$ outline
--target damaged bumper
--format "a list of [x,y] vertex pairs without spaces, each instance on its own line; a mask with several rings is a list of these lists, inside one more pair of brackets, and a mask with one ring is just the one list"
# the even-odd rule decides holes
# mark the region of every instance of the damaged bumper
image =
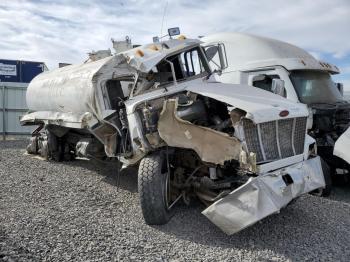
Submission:
[[292,165],[274,172],[268,173],[251,179],[243,185],[230,193],[230,194],[214,203],[202,212],[207,218],[227,234],[233,234],[245,228],[270,215],[279,212],[280,209],[288,204],[293,199],[301,195],[325,186],[325,184],[319,156],[297,164]]

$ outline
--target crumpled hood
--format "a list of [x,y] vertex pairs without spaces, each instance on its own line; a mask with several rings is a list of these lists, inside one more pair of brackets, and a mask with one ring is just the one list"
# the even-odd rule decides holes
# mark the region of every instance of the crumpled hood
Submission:
[[115,55],[120,59],[125,59],[128,64],[135,69],[146,74],[162,60],[167,56],[179,50],[193,47],[198,46],[201,42],[196,39],[184,39],[180,40],[176,39],[172,39],[159,43],[154,43],[140,46]]
[[[257,123],[259,123],[283,119],[299,117],[308,117],[308,111],[306,105],[299,103],[295,103],[280,96],[251,86],[238,84],[222,84],[224,83],[206,81],[205,83],[198,81],[193,81],[192,84],[184,88],[188,91],[212,98],[219,101],[226,103],[236,108],[242,109],[247,112],[246,117]],[[280,117],[280,112],[285,110],[290,111],[287,117]]]

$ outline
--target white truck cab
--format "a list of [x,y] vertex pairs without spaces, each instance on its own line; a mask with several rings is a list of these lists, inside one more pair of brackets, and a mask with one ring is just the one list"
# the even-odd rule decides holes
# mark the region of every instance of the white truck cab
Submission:
[[[326,161],[334,172],[338,167],[349,171],[349,156],[344,145],[349,145],[349,132],[350,104],[344,100],[342,94],[343,90],[342,84],[334,83],[331,76],[339,73],[339,69],[335,66],[325,62],[319,61],[306,51],[294,45],[273,39],[242,33],[219,33],[201,38],[212,70],[217,70],[216,79],[223,83],[246,84],[278,94],[294,102],[307,104],[310,112],[308,127],[310,135],[316,139],[320,156]],[[342,144],[337,145],[336,141],[346,131],[347,135],[342,138]],[[335,155],[340,157],[333,157],[333,150]]]

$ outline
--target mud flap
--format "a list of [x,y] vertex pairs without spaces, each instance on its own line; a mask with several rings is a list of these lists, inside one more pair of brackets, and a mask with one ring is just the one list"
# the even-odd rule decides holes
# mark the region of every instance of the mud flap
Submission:
[[333,154],[341,158],[350,164],[350,152],[349,147],[350,149],[350,126],[337,140],[335,143]]
[[227,196],[214,203],[202,212],[206,217],[228,235],[234,234],[247,227],[272,214],[279,212],[280,209],[288,204],[293,199],[303,194],[307,193],[316,189],[326,187],[319,157],[308,160],[271,173],[268,173],[251,179],[246,183],[232,192]]

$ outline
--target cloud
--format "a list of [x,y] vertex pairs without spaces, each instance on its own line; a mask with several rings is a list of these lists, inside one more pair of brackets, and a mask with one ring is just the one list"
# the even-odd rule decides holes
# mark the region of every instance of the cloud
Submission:
[[[73,1],[64,0],[58,1],[39,1],[4,0],[0,1],[0,14],[1,58],[37,60],[46,62],[50,68],[57,67],[58,62],[78,63],[86,59],[86,54],[92,50],[104,49],[111,47],[110,38],[123,39],[126,35],[130,36],[135,44],[152,41],[152,36],[161,34],[161,26],[165,1],[129,1],[97,0],[85,1],[81,0]],[[350,0],[335,0],[303,1],[299,0],[282,2],[277,0],[265,1],[241,1],[237,0],[209,1],[199,1],[169,0],[163,28],[163,35],[168,27],[179,26],[184,34],[190,37],[195,37],[221,31],[241,31],[275,38],[295,44],[312,52],[322,57],[324,53],[330,54],[336,58],[342,59],[350,54],[350,36],[349,32],[350,18]]]
[[340,71],[345,74],[350,74],[350,64],[348,64],[348,65],[340,67]]

